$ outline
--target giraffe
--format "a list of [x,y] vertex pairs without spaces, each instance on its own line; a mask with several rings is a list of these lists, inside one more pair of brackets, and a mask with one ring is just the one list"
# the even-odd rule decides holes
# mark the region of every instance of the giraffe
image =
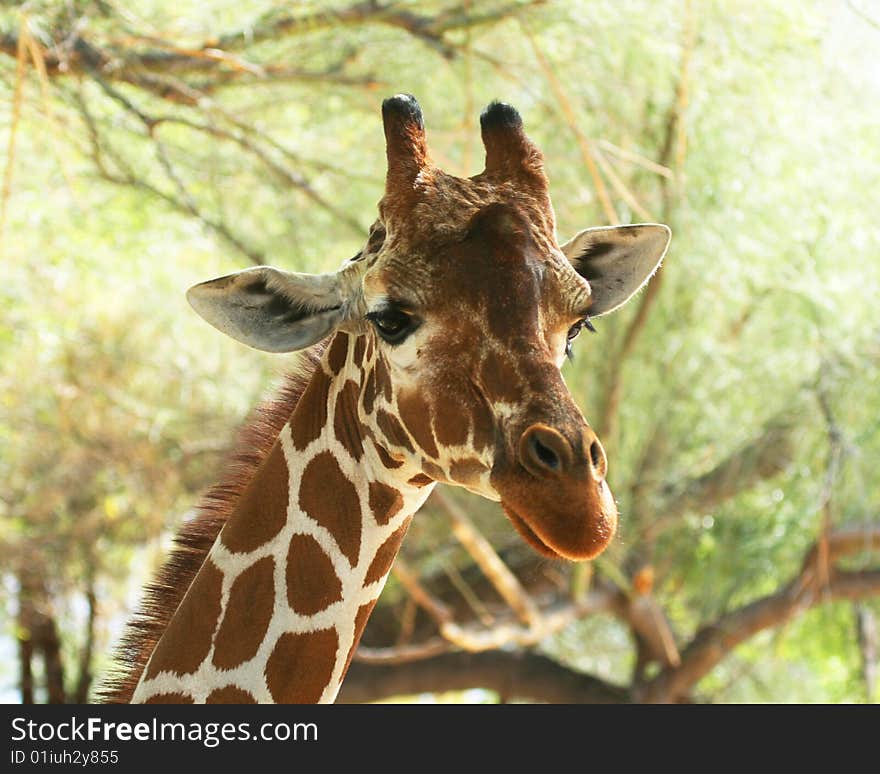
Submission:
[[123,644],[123,669],[105,688],[106,700],[151,703],[332,703],[412,519],[436,483],[455,484],[499,503],[516,530],[543,556],[577,561],[594,558],[610,543],[617,529],[617,508],[608,484],[604,448],[569,394],[560,370],[577,334],[594,318],[617,309],[640,289],[659,266],[669,244],[669,228],[656,224],[587,228],[560,247],[541,153],[524,132],[521,116],[509,105],[493,101],[480,116],[486,156],[484,172],[465,179],[445,173],[430,162],[421,110],[412,95],[396,95],[382,103],[387,162],[386,187],[365,247],[335,273],[309,275],[260,266],[199,284],[187,291],[191,307],[212,325],[242,343],[269,352],[302,352],[301,369],[243,438],[232,469],[178,538],[179,545],[148,595]]

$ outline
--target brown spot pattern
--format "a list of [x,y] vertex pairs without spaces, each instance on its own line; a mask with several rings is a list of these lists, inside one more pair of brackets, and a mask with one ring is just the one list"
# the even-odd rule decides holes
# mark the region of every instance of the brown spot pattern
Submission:
[[376,600],[360,606],[356,615],[353,642],[348,654],[343,672],[343,678],[346,673],[360,640],[369,617],[376,603]]
[[400,510],[404,505],[402,494],[395,488],[381,482],[371,481],[369,485],[369,506],[377,523],[381,525],[387,524]]
[[417,391],[413,390],[398,396],[398,413],[404,425],[409,431],[415,441],[428,456],[435,458],[439,456],[431,428],[431,409],[424,397]]
[[363,406],[366,414],[371,414],[374,409],[376,394],[375,367],[367,376],[365,383],[363,395]]
[[282,528],[286,522],[289,496],[289,475],[280,442],[276,442],[262,466],[244,491],[234,512],[221,533],[221,541],[232,552],[250,552],[272,539]]
[[433,481],[447,481],[447,477],[445,472],[443,469],[429,461],[423,461],[422,466],[423,472]]
[[359,366],[363,364],[364,355],[366,347],[366,336],[362,335],[356,339],[353,358],[355,364],[359,365]]
[[270,557],[265,557],[248,568],[236,578],[230,591],[225,615],[214,642],[213,664],[220,669],[232,669],[254,657],[268,629],[274,606],[274,560]]
[[356,461],[360,460],[363,455],[363,436],[357,410],[358,383],[349,379],[338,394],[334,414],[334,432],[337,439]]
[[520,384],[521,380],[510,362],[502,358],[495,352],[490,351],[486,356],[481,369],[481,382],[490,400],[514,403],[522,399]]
[[360,546],[362,514],[356,488],[343,472],[331,452],[323,451],[316,455],[308,464],[303,472],[299,494],[299,505],[307,515],[329,530],[342,552],[352,565],[356,565]]
[[404,463],[402,460],[398,460],[393,458],[384,447],[379,444],[374,442],[374,447],[382,463],[386,468],[393,469],[401,467]]
[[221,610],[221,600],[222,574],[211,561],[207,560],[198,574],[175,614],[169,627],[157,646],[146,670],[147,679],[165,671],[183,674],[194,672],[207,657]]
[[229,685],[222,688],[216,689],[209,694],[206,699],[206,704],[257,704],[256,699],[248,692],[232,685]]
[[315,539],[308,535],[293,535],[288,552],[286,570],[287,597],[291,608],[300,615],[313,615],[342,599],[342,585],[329,558]]
[[325,629],[307,633],[287,633],[280,637],[268,660],[265,672],[268,687],[275,703],[317,703],[334,669],[339,640],[334,629]]
[[434,429],[438,443],[447,446],[464,445],[468,440],[469,427],[467,419],[460,401],[456,401],[450,394],[444,393],[434,396]]
[[308,444],[318,438],[326,424],[327,420],[330,379],[319,366],[310,383],[299,402],[290,420],[291,435],[294,446],[299,450],[305,449]]
[[333,374],[338,374],[342,369],[345,363],[347,355],[349,343],[348,335],[342,332],[337,332],[328,350],[327,359],[328,364]]
[[393,393],[391,382],[386,361],[384,357],[380,355],[376,361],[374,370],[375,372],[377,393],[382,392],[386,401],[391,402]]
[[390,535],[378,550],[368,570],[364,583],[368,585],[381,579],[390,569],[397,555],[410,524],[411,518],[407,518],[400,528]]
[[452,480],[458,483],[469,485],[473,485],[477,483],[479,479],[487,470],[486,466],[482,462],[477,459],[469,458],[454,460],[450,466],[450,476]]
[[145,701],[144,704],[194,704],[194,701],[191,697],[181,693],[173,692],[171,693],[163,693],[154,695]]
[[495,429],[492,415],[487,411],[476,411],[473,415],[473,439],[472,443],[474,450],[479,451],[493,446],[495,439]]
[[399,420],[393,415],[380,408],[377,413],[376,420],[379,429],[383,434],[386,440],[392,444],[404,448],[410,452],[416,452]]
[[422,473],[415,475],[408,480],[409,484],[419,487],[423,487],[429,484],[433,483],[434,479]]

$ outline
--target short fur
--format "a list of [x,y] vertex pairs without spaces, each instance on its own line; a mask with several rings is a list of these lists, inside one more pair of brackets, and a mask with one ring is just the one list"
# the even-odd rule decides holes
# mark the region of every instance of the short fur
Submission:
[[301,353],[302,362],[296,370],[288,374],[277,393],[257,409],[241,431],[219,482],[206,493],[194,518],[181,526],[175,538],[175,547],[146,588],[138,609],[128,624],[114,657],[115,667],[95,694],[96,703],[129,703],[152,652],[209,553],[214,543],[245,488],[270,451],[284,425],[291,416],[317,367],[324,347],[322,343]]

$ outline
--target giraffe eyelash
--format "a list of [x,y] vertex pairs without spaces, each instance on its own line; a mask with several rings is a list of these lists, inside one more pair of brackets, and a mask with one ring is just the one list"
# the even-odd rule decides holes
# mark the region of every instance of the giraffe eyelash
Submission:
[[565,356],[570,362],[574,362],[574,356],[572,342],[579,334],[584,327],[592,333],[597,333],[596,329],[593,325],[589,317],[585,317],[570,328],[567,337],[565,348]]

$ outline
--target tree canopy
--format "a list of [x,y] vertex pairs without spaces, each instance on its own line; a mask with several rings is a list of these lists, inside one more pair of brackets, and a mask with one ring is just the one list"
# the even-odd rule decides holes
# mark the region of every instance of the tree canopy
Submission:
[[599,335],[580,339],[565,379],[606,446],[622,524],[613,546],[594,563],[574,566],[535,557],[492,504],[448,488],[435,492],[415,521],[339,697],[351,702],[447,691],[464,700],[875,702],[880,588],[880,325],[880,228],[869,210],[880,184],[880,69],[875,65],[880,23],[857,3],[604,0],[475,0],[198,3],[36,0],[0,4],[0,147],[4,148],[0,197],[0,449],[1,695],[12,701],[86,700],[144,581],[218,469],[237,428],[292,360],[248,350],[205,326],[185,307],[184,290],[195,282],[261,262],[296,271],[330,271],[363,246],[382,191],[385,162],[379,106],[386,96],[409,91],[421,102],[436,163],[455,175],[482,169],[478,115],[495,98],[514,104],[545,156],[561,240],[590,225],[655,221],[669,223],[674,238],[662,270],[626,308],[596,322]]

